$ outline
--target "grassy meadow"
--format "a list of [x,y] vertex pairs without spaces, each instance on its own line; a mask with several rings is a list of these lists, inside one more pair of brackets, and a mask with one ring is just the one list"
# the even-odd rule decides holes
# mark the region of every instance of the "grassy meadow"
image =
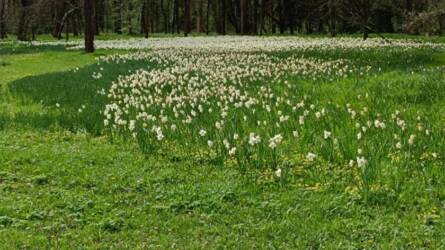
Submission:
[[358,38],[234,37],[163,37],[147,40],[134,38],[97,41],[95,54],[83,54],[80,43],[65,44],[51,41],[27,44],[10,41],[0,44],[0,249],[163,249],[168,248],[203,249],[207,248],[252,249],[394,249],[445,248],[445,45],[442,38],[424,40],[420,38],[392,37],[389,45],[376,38],[364,43]]

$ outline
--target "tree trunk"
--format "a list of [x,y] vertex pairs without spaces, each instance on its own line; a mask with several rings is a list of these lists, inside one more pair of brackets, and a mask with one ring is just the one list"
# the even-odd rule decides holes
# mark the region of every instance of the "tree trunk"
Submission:
[[173,13],[174,11],[173,18],[172,29],[172,33],[174,33],[175,32],[179,34],[179,0],[174,0],[174,8]]
[[122,34],[122,0],[115,0],[114,3],[115,12],[114,25],[114,32],[118,34]]
[[105,9],[105,0],[97,0],[96,5],[96,9],[95,7],[96,13],[96,25],[95,34],[98,35],[101,33],[99,32],[103,32],[105,28],[105,14],[106,16]]
[[209,15],[211,3],[211,0],[208,0],[207,3],[206,19],[206,34],[209,35],[210,26],[209,23]]
[[278,8],[279,12],[279,25],[280,33],[283,34],[284,34],[286,25],[286,20],[284,4],[284,0],[279,0],[279,4]]
[[245,33],[245,0],[240,0],[240,32],[243,36]]
[[146,0],[144,1],[143,12],[143,31],[144,29],[145,38],[147,38],[149,37],[150,29],[150,10],[151,12],[150,0]]
[[191,18],[190,13],[191,12],[190,7],[190,1],[192,0],[184,0],[184,36],[186,36],[187,37],[191,30],[190,26],[191,22]]
[[220,13],[220,26],[219,33],[222,35],[226,35],[226,0],[221,0]]
[[133,35],[132,20],[133,10],[133,6],[131,1],[128,1],[128,12],[129,12],[127,16],[128,28],[128,33],[129,35]]
[[94,0],[84,0],[84,9],[85,29],[85,51],[86,53],[90,53],[94,52],[94,45],[95,25],[95,5]]
[[29,33],[29,22],[28,17],[29,19],[29,12],[30,0],[21,0],[20,3],[19,15],[19,19],[17,35],[17,39],[20,41],[28,41],[30,40]]
[[52,34],[54,38],[61,39],[61,36],[63,29],[62,19],[66,11],[66,6],[65,1],[55,1],[54,6],[54,25]]
[[255,35],[259,34],[258,33],[258,17],[259,3],[258,1],[260,0],[254,0],[253,7],[253,15],[252,32]]
[[77,17],[77,11],[75,11],[71,17],[72,28],[73,36],[77,37],[79,34],[78,22]]
[[336,24],[336,8],[334,0],[329,0],[328,4],[329,22],[329,29],[331,36],[331,37],[335,37],[337,35]]
[[6,31],[5,18],[6,0],[0,0],[0,39],[2,39],[6,38]]

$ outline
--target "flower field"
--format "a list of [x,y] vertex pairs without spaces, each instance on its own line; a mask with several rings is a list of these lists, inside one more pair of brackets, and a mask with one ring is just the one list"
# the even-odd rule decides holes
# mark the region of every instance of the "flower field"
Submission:
[[[114,244],[99,247],[166,247],[171,241],[193,248],[202,237],[208,237],[207,247],[221,245],[266,248],[318,248],[343,246],[347,248],[444,247],[445,229],[445,91],[445,44],[416,40],[392,40],[390,44],[378,39],[361,40],[356,38],[225,37],[159,38],[98,41],[95,61],[60,71],[0,83],[3,87],[0,97],[0,150],[5,152],[0,159],[0,198],[0,218],[0,246],[9,237],[16,237],[19,246],[26,246],[22,233],[45,226],[61,238],[60,247],[74,237],[71,233],[92,234],[95,238],[85,244],[108,239]],[[37,210],[33,205],[18,202],[13,190],[30,199],[30,191],[40,187],[45,190],[55,188],[61,192],[69,186],[79,191],[66,191],[71,200],[90,200],[94,205],[82,205],[81,213],[65,219],[65,207],[56,210],[44,193],[45,205]],[[75,41],[70,43],[54,42],[35,42],[31,44],[0,44],[0,54],[10,46],[17,46],[10,54],[32,50],[36,53],[66,53],[74,56],[83,45]],[[43,140],[56,151],[45,151],[42,157],[29,156],[43,150],[25,137],[40,138],[53,138]],[[37,171],[44,184],[32,177],[17,182],[15,171],[23,172],[24,176],[34,175]],[[17,146],[10,140],[15,137],[30,150],[16,155]],[[78,166],[84,177],[70,186],[68,179],[79,174],[70,164]],[[142,245],[134,245],[126,236],[138,238]],[[10,208],[17,202],[24,208],[19,212]],[[143,240],[145,234],[156,235],[147,242]],[[52,159],[54,152],[61,153],[61,159]],[[214,231],[199,222],[214,224]],[[17,159],[23,153],[31,162]],[[64,181],[56,177],[57,171],[62,173]],[[122,199],[128,203],[116,203],[114,199]],[[39,238],[50,233],[38,232]],[[88,184],[98,188],[91,192]],[[36,239],[44,247],[46,241]],[[185,236],[191,232],[191,241]]]
[[[220,165],[235,166],[247,172],[250,168],[274,170],[278,179],[283,178],[301,165],[331,165],[347,168],[354,172],[357,188],[365,195],[375,185],[391,185],[395,183],[380,183],[380,179],[396,173],[395,178],[403,178],[396,169],[413,168],[439,169],[445,161],[445,127],[441,121],[432,121],[429,114],[403,105],[392,105],[370,91],[359,91],[340,100],[314,91],[308,92],[302,90],[298,82],[309,82],[314,85],[335,84],[340,81],[371,77],[383,71],[382,67],[362,60],[338,59],[324,59],[305,57],[305,53],[340,50],[342,52],[350,50],[379,52],[406,53],[422,49],[442,49],[432,44],[400,42],[390,46],[374,41],[361,45],[360,41],[351,39],[332,41],[329,45],[325,40],[259,39],[232,38],[218,42],[204,38],[194,40],[177,39],[165,44],[155,40],[152,52],[139,52],[101,58],[100,62],[117,62],[135,60],[155,62],[159,67],[152,69],[143,69],[119,78],[113,82],[109,91],[103,93],[108,99],[104,112],[105,130],[112,136],[121,136],[134,139],[145,154],[155,154],[178,147],[193,157],[215,160]],[[429,71],[439,74],[444,74],[444,68],[427,69],[420,67],[415,71]],[[122,47],[109,43],[105,47]],[[282,53],[277,55],[270,51]]]

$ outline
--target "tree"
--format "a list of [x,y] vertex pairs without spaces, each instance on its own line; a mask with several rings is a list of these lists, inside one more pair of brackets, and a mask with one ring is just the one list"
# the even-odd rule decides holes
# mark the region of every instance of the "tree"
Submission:
[[184,36],[186,36],[186,38],[191,31],[191,18],[190,1],[192,0],[184,0]]
[[6,38],[6,29],[5,20],[6,4],[6,0],[0,0],[0,39],[2,39]]
[[29,35],[29,28],[30,8],[31,4],[32,4],[30,0],[20,0],[19,15],[18,27],[17,34],[17,40],[22,41],[29,41],[31,37]]
[[85,32],[85,51],[86,53],[90,53],[94,52],[94,47],[95,25],[95,0],[84,0],[84,10]]

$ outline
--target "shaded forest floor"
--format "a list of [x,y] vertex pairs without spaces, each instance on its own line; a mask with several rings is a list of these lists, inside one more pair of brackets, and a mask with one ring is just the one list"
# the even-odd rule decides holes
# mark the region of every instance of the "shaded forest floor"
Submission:
[[[66,50],[62,47],[41,47],[0,44],[0,249],[83,248],[99,249],[168,248],[216,248],[220,246],[237,249],[258,248],[445,248],[445,169],[442,161],[432,166],[438,171],[414,174],[410,180],[403,183],[403,190],[376,189],[367,201],[347,188],[351,185],[343,178],[349,170],[344,168],[328,167],[302,173],[302,177],[316,175],[333,185],[320,186],[319,180],[307,181],[294,177],[284,184],[275,180],[271,172],[258,170],[253,179],[239,173],[237,168],[222,168],[210,162],[198,162],[183,155],[143,155],[136,144],[117,139],[112,141],[97,124],[105,102],[96,93],[102,89],[107,89],[117,77],[147,66],[147,61],[132,61],[119,64],[97,65],[96,57],[123,52],[115,50],[99,50],[93,54]],[[380,74],[338,81],[332,84],[313,85],[309,82],[294,82],[302,85],[302,90],[340,100],[365,92],[390,100],[393,107],[405,108],[426,114],[434,125],[445,123],[445,73],[439,68],[445,65],[445,53],[417,53],[411,62],[400,62],[405,58],[393,58]],[[384,55],[364,54],[371,60],[388,60]],[[91,78],[95,72],[102,72],[103,77],[98,80]],[[85,112],[79,114],[78,109],[84,105]],[[351,57],[346,53],[336,58]]]

